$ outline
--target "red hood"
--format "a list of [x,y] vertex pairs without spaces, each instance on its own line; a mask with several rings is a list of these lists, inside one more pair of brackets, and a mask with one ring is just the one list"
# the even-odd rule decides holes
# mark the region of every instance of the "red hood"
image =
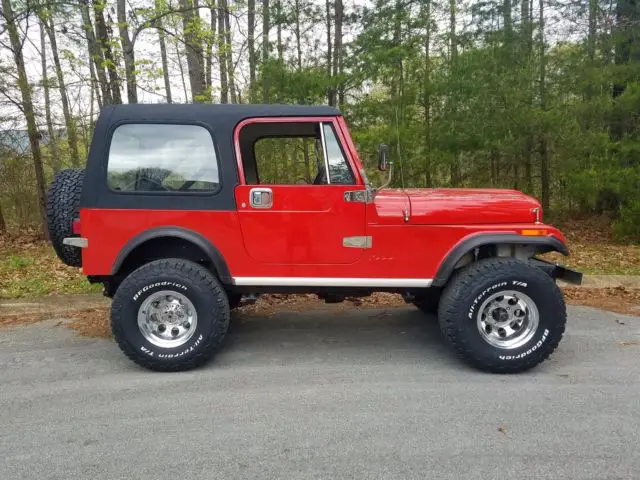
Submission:
[[436,189],[407,189],[403,192],[408,196],[410,204],[410,224],[449,225],[528,223],[533,223],[536,219],[534,209],[540,209],[540,203],[535,199],[515,190],[489,189],[452,189],[438,188]]

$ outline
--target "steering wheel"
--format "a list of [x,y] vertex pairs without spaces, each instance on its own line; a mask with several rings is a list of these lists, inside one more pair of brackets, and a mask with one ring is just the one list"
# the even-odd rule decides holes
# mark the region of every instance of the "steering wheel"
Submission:
[[154,185],[158,189],[148,190],[149,191],[170,191],[170,189],[157,180],[145,176],[135,180],[125,186],[124,190],[127,191],[135,190],[139,190],[143,191],[148,189],[140,189],[134,188],[144,182]]

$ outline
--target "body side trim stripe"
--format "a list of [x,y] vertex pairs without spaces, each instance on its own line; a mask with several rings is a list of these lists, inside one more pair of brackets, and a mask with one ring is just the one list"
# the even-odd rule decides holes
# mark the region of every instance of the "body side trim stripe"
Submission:
[[423,288],[431,286],[432,279],[407,279],[385,278],[343,278],[321,277],[233,277],[233,284],[240,286],[303,286],[307,287],[311,286],[324,287],[406,287]]

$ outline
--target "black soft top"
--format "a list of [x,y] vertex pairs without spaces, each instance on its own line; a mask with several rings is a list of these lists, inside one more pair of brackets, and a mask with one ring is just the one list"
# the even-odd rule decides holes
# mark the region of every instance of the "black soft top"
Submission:
[[337,116],[342,114],[337,108],[320,105],[287,105],[265,104],[131,104],[105,106],[102,113],[111,117],[112,121],[117,121],[121,119],[135,119],[158,120],[170,118],[182,118],[186,120],[197,120],[204,117],[209,118],[215,118],[215,123],[236,124],[246,118],[257,117]]
[[[341,115],[338,109],[327,106],[299,105],[169,104],[127,104],[104,106],[96,124],[84,178],[81,208],[134,209],[170,210],[174,209],[189,210],[236,210],[234,188],[239,182],[233,137],[236,125],[245,119],[259,117],[328,117]],[[214,140],[221,184],[221,188],[216,194],[196,194],[186,195],[166,194],[155,192],[138,192],[134,194],[112,191],[108,187],[105,175],[111,138],[115,129],[123,123],[151,123],[182,124],[198,124],[208,129]]]

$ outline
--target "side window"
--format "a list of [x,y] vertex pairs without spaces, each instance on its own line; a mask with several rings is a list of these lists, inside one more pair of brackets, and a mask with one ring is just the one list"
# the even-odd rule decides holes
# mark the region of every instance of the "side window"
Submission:
[[205,128],[195,125],[147,124],[126,124],[117,127],[112,136],[109,152],[107,172],[107,182],[111,189],[124,192],[176,192],[180,193],[199,192],[215,192],[219,185],[218,165],[212,137]]
[[349,185],[355,183],[353,175],[335,134],[333,127],[329,123],[324,123],[323,128],[330,179],[330,183],[335,184],[345,184]]
[[354,184],[355,180],[332,126],[328,123],[306,122],[261,122],[248,124],[241,130],[239,140],[244,172],[247,183],[255,185],[314,185],[337,184]]
[[327,175],[317,175],[324,170],[324,160],[320,143],[317,139],[306,137],[263,137],[255,141],[254,152],[259,179],[261,184],[314,184],[316,179],[322,180]]

